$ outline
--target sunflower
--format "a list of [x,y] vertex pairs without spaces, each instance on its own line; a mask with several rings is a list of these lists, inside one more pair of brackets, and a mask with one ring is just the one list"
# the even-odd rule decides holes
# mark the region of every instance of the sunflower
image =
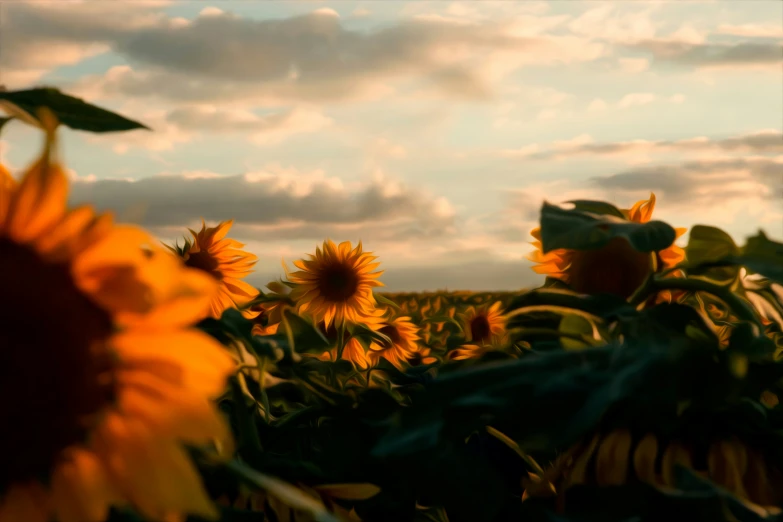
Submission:
[[271,292],[265,295],[273,299],[259,303],[250,307],[250,311],[256,313],[256,317],[252,319],[254,324],[252,331],[253,335],[263,336],[276,334],[283,317],[284,309],[291,308],[290,299],[291,287],[277,281],[272,281],[266,286]]
[[[671,492],[675,487],[675,467],[680,465],[726,489],[752,505],[779,512],[778,506],[783,498],[780,492],[783,476],[777,468],[766,462],[759,450],[736,437],[719,438],[706,442],[693,443],[676,438],[670,439],[660,437],[652,433],[634,435],[630,430],[621,428],[605,433],[595,433],[565,452],[544,474],[549,479],[560,483],[560,490],[564,491],[574,485],[587,484],[602,486],[616,486],[635,481],[640,481]],[[533,497],[537,492],[532,487],[530,492]]]
[[502,301],[496,301],[493,305],[486,304],[479,306],[469,306],[464,312],[457,314],[463,330],[466,341],[470,344],[479,345],[496,345],[501,343],[505,336],[506,318],[500,309],[502,305]]
[[[360,341],[346,333],[347,340],[346,340],[341,359],[349,361],[353,364],[355,368],[362,370],[368,370],[374,363],[369,357],[367,351]],[[336,347],[330,350],[324,352],[319,356],[316,357],[320,360],[325,361],[337,362],[338,349]],[[308,356],[308,354],[301,354],[304,356]]]
[[217,290],[215,283],[199,271],[188,269],[158,246],[150,235],[135,227],[114,225],[110,214],[97,215],[90,206],[67,208],[68,183],[65,172],[53,156],[56,122],[49,111],[41,111],[47,138],[42,155],[15,182],[4,170],[0,179],[0,285],[7,306],[0,318],[0,415],[4,419],[2,438],[5,450],[0,457],[0,521],[50,522],[95,522],[107,519],[109,505],[130,504],[148,518],[161,519],[188,513],[216,519],[218,514],[208,498],[198,473],[181,444],[209,444],[216,439],[230,444],[230,430],[209,400],[220,393],[235,365],[222,346],[205,334],[187,326],[196,321]]
[[[199,232],[189,229],[194,239],[186,238],[183,246],[165,246],[184,260],[186,266],[198,269],[208,274],[219,282],[219,292],[209,305],[209,315],[218,319],[226,309],[239,307],[253,300],[258,294],[258,290],[241,279],[252,272],[252,268],[258,260],[256,256],[240,249],[245,245],[226,236],[234,220],[225,221],[212,228],[208,228],[202,218],[202,227]],[[245,309],[242,313],[248,319],[258,316],[260,311]]]
[[[526,258],[538,264],[532,267],[535,272],[564,282],[577,292],[585,294],[609,293],[627,299],[640,286],[653,268],[651,256],[647,253],[637,251],[624,238],[614,238],[602,248],[582,251],[563,249],[557,249],[544,254],[542,250],[540,227],[531,230],[531,235],[537,240],[531,243],[537,249]],[[630,222],[645,223],[651,219],[656,200],[655,195],[651,193],[650,199],[637,202],[631,209],[621,211]],[[676,265],[684,259],[685,255],[683,248],[673,245],[656,253],[656,270],[668,269]],[[671,292],[666,292],[659,296],[662,300],[671,301],[672,297]],[[676,238],[682,236],[688,229],[676,228]],[[673,276],[683,275],[675,272]]]
[[362,241],[352,251],[350,242],[344,242],[337,245],[329,239],[323,242],[323,250],[317,247],[315,256],[309,255],[310,260],[297,260],[293,264],[301,270],[291,273],[286,270],[289,281],[298,285],[291,291],[291,297],[297,304],[297,312],[309,315],[315,322],[324,321],[327,328],[334,322],[342,326],[347,322],[362,323],[374,314],[376,302],[372,289],[384,285],[376,279],[384,272],[370,272],[381,264],[371,262],[378,258],[369,252],[362,252]]
[[391,344],[387,345],[373,341],[370,345],[369,358],[375,366],[382,357],[387,360],[400,371],[404,371],[410,360],[414,359],[419,351],[419,342],[421,338],[419,334],[419,328],[413,324],[409,316],[400,316],[392,319],[385,325],[377,330],[391,339]]

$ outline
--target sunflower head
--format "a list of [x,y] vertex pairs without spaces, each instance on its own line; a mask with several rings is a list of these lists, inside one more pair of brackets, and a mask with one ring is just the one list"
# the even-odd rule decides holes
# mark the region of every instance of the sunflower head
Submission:
[[[23,421],[4,424],[3,439],[9,450],[0,455],[0,519],[33,522],[106,520],[110,504],[131,504],[149,519],[162,519],[185,513],[215,518],[219,515],[208,499],[199,476],[181,444],[207,445],[216,439],[229,446],[230,430],[209,400],[220,393],[235,365],[223,347],[203,332],[190,328],[219,289],[212,278],[189,268],[157,246],[150,235],[137,227],[114,225],[110,215],[98,215],[90,206],[67,207],[68,183],[64,168],[52,158],[56,124],[49,112],[40,117],[47,135],[42,155],[16,182],[0,171],[0,287],[11,306],[0,317],[0,416]],[[149,477],[155,477],[159,487],[150,487]],[[46,306],[41,306],[40,296],[47,296]]]
[[[659,271],[673,267],[682,261],[685,256],[684,250],[673,244],[666,249],[655,254],[655,259],[649,254],[637,251],[624,238],[614,238],[602,248],[582,251],[563,249],[556,249],[544,254],[542,248],[540,228],[534,228],[530,234],[537,240],[531,243],[537,249],[526,258],[536,263],[532,268],[536,273],[543,274],[566,283],[577,292],[587,294],[611,293],[627,299],[640,286],[652,270]],[[650,199],[638,201],[631,209],[620,210],[629,222],[646,223],[651,219],[655,204],[655,195],[651,194]],[[675,228],[677,239],[686,232],[687,228]]]
[[476,306],[471,305],[463,312],[459,314],[459,318],[466,341],[470,344],[485,345],[493,345],[501,343],[505,336],[506,317],[501,312],[502,301],[497,301],[491,305],[487,304]]
[[382,357],[403,372],[405,366],[409,365],[419,351],[421,338],[418,327],[412,323],[411,318],[407,316],[401,316],[390,319],[387,324],[380,327],[378,331],[390,339],[390,343],[371,342],[370,346],[369,357],[376,364]]
[[384,285],[376,279],[381,275],[383,271],[371,272],[380,264],[371,262],[378,258],[362,251],[361,241],[353,250],[349,241],[337,245],[329,239],[323,243],[323,248],[316,248],[316,256],[310,255],[308,260],[297,260],[293,264],[301,270],[291,273],[287,272],[289,281],[296,284],[290,296],[297,304],[297,311],[311,316],[315,322],[323,321],[327,329],[334,321],[343,326],[346,322],[361,323],[374,315],[376,302],[372,289]]
[[[233,223],[233,220],[221,222],[215,227],[208,228],[202,218],[202,229],[197,232],[191,229],[192,238],[186,238],[183,245],[166,246],[173,252],[183,259],[186,266],[199,270],[209,275],[219,283],[219,292],[209,305],[208,314],[217,319],[228,308],[239,307],[253,300],[258,294],[258,290],[241,279],[252,273],[252,268],[257,261],[257,257],[242,250],[243,244],[225,237]],[[253,318],[259,315],[259,310],[245,309],[242,313],[247,318]]]

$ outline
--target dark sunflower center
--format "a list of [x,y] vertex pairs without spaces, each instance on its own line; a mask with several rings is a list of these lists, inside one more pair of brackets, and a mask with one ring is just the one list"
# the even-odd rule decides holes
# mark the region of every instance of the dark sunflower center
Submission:
[[185,265],[189,267],[198,269],[208,273],[217,279],[222,281],[222,273],[218,270],[219,262],[208,252],[201,251],[194,253],[189,253],[185,261]]
[[652,268],[650,254],[637,251],[624,238],[613,238],[609,243],[600,249],[588,251],[574,251],[569,271],[570,285],[576,292],[593,295],[603,293],[613,294],[623,298],[628,298],[643,282]]
[[318,282],[318,286],[320,293],[325,300],[333,302],[341,302],[346,301],[356,294],[358,289],[360,280],[358,275],[355,270],[351,267],[341,263],[334,263],[323,268],[319,275]]
[[473,341],[480,342],[487,341],[490,337],[491,332],[489,320],[485,315],[479,315],[471,320],[470,324],[471,336]]
[[0,418],[3,424],[1,441],[4,451],[0,452],[0,495],[12,484],[21,481],[47,478],[63,449],[84,441],[93,421],[115,397],[112,360],[104,342],[112,334],[112,322],[110,316],[82,294],[74,284],[67,265],[46,264],[33,250],[0,237],[0,277],[4,306],[0,319]]
[[399,331],[397,327],[393,325],[386,325],[379,330],[379,332],[385,335],[391,339],[393,345],[397,345],[401,342],[402,338]]

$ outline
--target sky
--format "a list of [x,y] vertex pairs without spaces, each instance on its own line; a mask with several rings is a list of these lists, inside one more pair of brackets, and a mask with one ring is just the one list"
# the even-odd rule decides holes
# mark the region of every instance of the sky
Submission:
[[[12,90],[49,85],[145,123],[154,130],[98,135],[63,129],[60,148],[73,182],[69,201],[114,211],[119,221],[139,223],[168,243],[187,235],[187,229],[234,218],[230,234],[260,258],[249,281],[259,287],[284,274],[281,262],[303,258],[325,240],[361,242],[378,257],[388,291],[459,290],[517,290],[542,283],[526,259],[542,203],[599,198],[625,209],[654,192],[658,198],[654,217],[681,228],[703,223],[723,228],[740,243],[762,227],[772,239],[783,240],[783,1],[598,2],[594,1],[363,1],[109,1],[51,2],[0,2],[0,83]],[[41,137],[36,130],[14,121],[0,135],[0,159],[13,170],[26,166],[40,149]]]

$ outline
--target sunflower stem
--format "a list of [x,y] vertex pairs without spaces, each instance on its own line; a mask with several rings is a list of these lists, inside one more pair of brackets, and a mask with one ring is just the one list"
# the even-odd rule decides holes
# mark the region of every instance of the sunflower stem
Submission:
[[337,358],[336,356],[337,361],[341,360],[342,358],[345,346],[345,323],[341,323],[337,329],[337,333],[338,337],[337,342]]

